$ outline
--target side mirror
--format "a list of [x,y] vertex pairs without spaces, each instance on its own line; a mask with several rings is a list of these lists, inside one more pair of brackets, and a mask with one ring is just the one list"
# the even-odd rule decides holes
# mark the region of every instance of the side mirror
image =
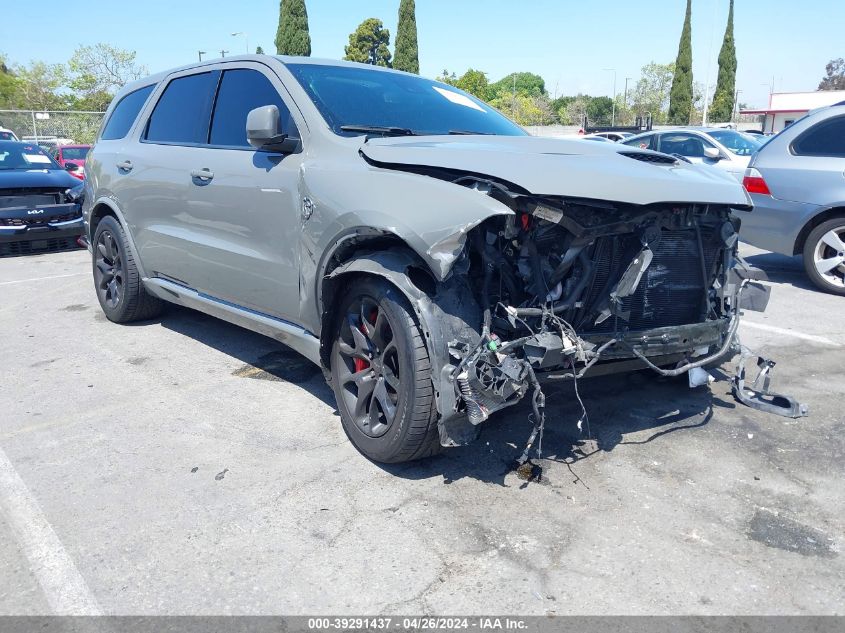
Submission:
[[246,129],[247,139],[250,145],[260,150],[290,153],[296,150],[299,144],[299,139],[289,136],[279,129],[279,111],[277,106],[272,105],[258,107],[252,110],[247,114]]
[[708,159],[716,160],[720,160],[722,158],[720,150],[714,147],[704,147],[704,157]]
[[66,163],[64,167],[67,171],[71,172],[75,172],[79,170],[80,166],[74,163]]

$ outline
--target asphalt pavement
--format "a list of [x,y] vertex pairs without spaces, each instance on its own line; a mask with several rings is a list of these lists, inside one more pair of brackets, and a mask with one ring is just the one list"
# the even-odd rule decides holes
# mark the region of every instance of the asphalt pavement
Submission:
[[650,373],[598,378],[578,383],[590,419],[578,430],[579,409],[570,382],[549,385],[542,480],[525,482],[510,468],[531,432],[525,402],[486,422],[479,442],[423,462],[388,467],[371,463],[355,451],[341,429],[333,398],[317,369],[276,342],[189,310],[173,308],[161,319],[129,326],[112,325],[101,313],[92,286],[89,254],[79,251],[0,260],[0,614],[410,614],[842,614],[845,592],[843,451],[845,352],[844,299],[817,292],[802,274],[800,260],[743,248],[751,261],[769,272],[774,292],[766,314],[749,313],[740,329],[744,344],[776,361],[774,387],[810,405],[810,417],[791,421],[736,404],[725,382],[690,390],[683,379],[665,379]]

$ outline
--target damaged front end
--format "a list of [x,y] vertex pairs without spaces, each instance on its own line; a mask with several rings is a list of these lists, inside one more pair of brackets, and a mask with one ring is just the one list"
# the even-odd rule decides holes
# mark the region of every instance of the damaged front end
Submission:
[[[729,206],[706,204],[658,204],[642,206],[608,202],[515,194],[486,180],[471,185],[507,204],[515,213],[488,219],[469,232],[463,254],[452,272],[467,284],[481,314],[477,334],[468,337],[465,332],[447,340],[449,357],[441,361],[441,392],[451,389],[449,410],[441,409],[441,438],[444,445],[457,445],[474,435],[468,427],[478,425],[494,413],[531,395],[534,427],[523,461],[537,436],[542,437],[544,398],[540,383],[542,379],[579,379],[588,375],[650,368],[664,375],[676,375],[719,365],[741,351],[737,333],[741,308],[764,311],[769,289],[754,280],[763,276],[737,257],[739,220],[731,215]],[[783,414],[806,413],[806,408],[791,404],[782,412],[769,400],[767,410]]]

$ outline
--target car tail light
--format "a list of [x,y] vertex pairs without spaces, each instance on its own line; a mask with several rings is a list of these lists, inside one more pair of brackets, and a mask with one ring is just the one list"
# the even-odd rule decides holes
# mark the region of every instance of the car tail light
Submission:
[[743,185],[747,192],[750,193],[765,195],[772,195],[761,173],[755,168],[747,168],[745,174],[743,181]]

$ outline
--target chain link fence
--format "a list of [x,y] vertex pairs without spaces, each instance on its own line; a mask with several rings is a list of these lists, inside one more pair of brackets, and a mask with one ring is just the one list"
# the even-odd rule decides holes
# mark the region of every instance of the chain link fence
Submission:
[[105,112],[75,111],[41,111],[19,110],[0,110],[0,127],[12,130],[19,139],[35,142],[46,147],[54,147],[58,144],[93,144],[104,116]]

